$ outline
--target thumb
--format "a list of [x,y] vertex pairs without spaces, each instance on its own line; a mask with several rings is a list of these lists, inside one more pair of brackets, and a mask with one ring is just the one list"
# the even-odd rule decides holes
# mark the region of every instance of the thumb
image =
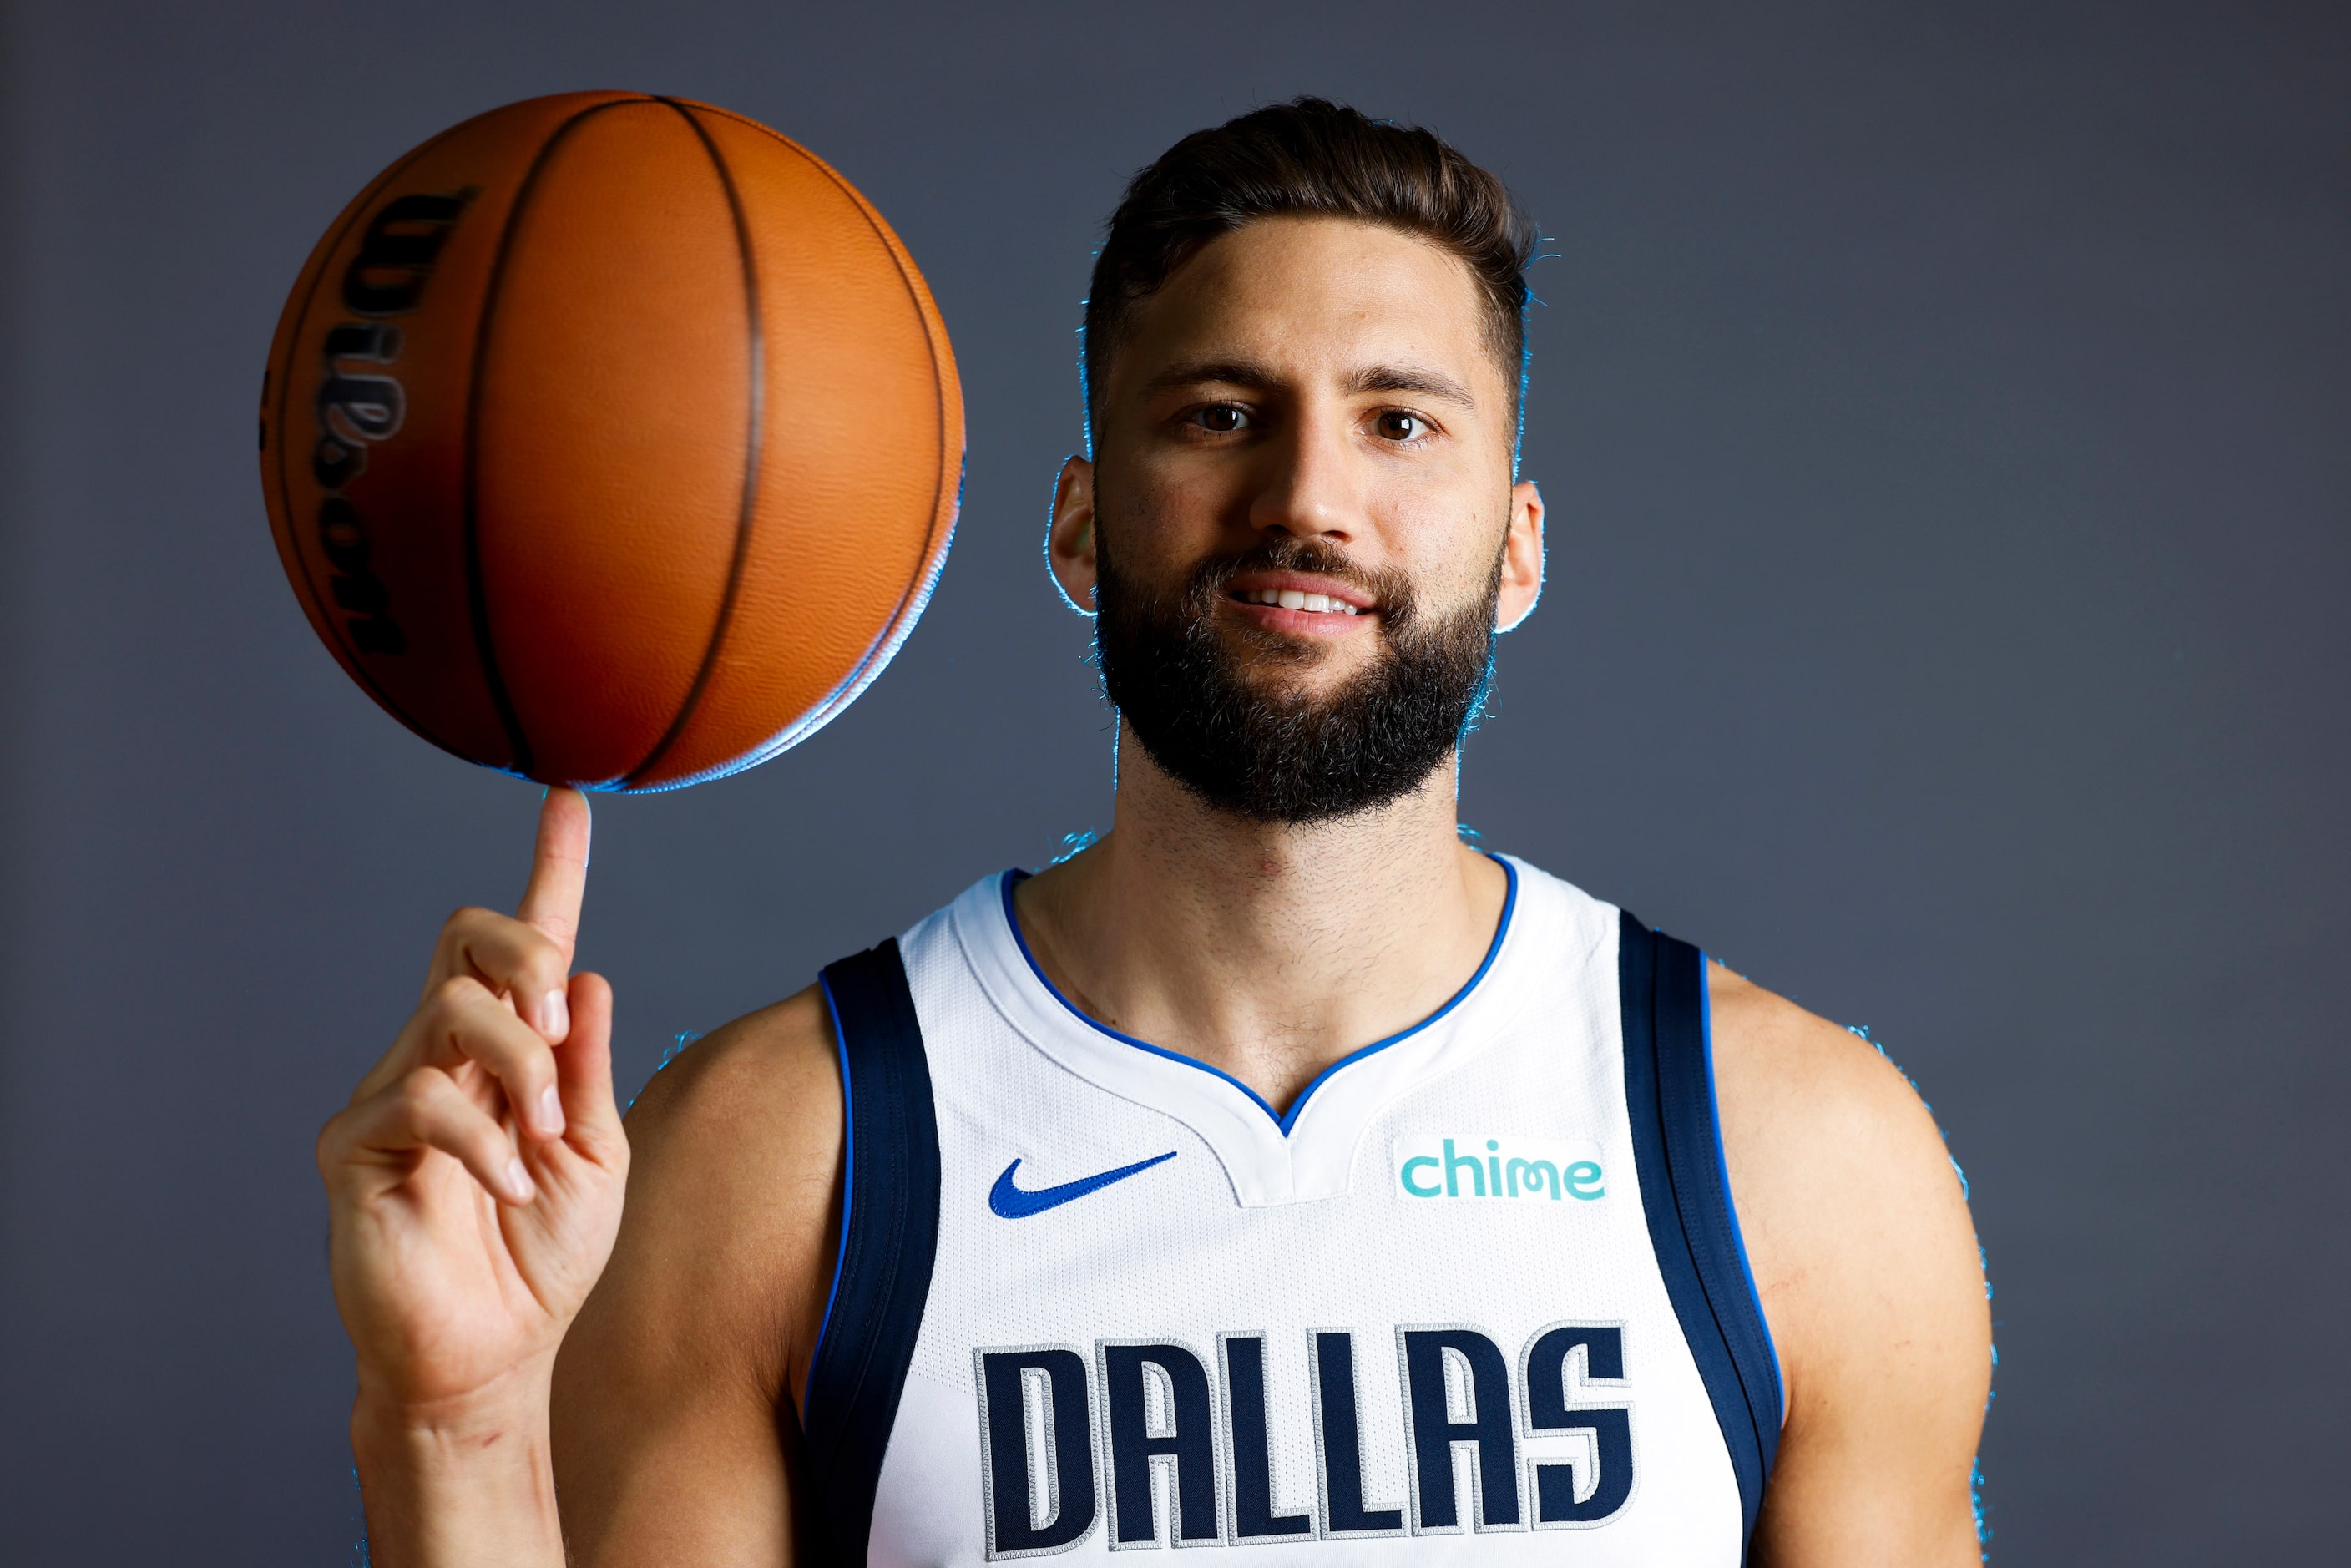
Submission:
[[517,910],[517,917],[558,944],[567,967],[571,963],[578,935],[590,854],[591,827],[590,813],[586,797],[575,788],[549,788],[540,812],[531,875]]

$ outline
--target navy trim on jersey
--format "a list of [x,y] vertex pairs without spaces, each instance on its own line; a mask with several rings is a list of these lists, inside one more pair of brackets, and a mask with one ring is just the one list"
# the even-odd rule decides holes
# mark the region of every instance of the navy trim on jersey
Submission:
[[1286,1137],[1293,1129],[1311,1095],[1331,1077],[1354,1062],[1400,1042],[1441,1020],[1471,994],[1491,967],[1510,929],[1519,891],[1518,873],[1507,859],[1489,853],[1507,873],[1506,902],[1491,942],[1476,972],[1440,1008],[1413,1026],[1343,1056],[1318,1073],[1300,1093],[1286,1114],[1280,1113],[1247,1084],[1210,1064],[1122,1032],[1099,1022],[1073,1005],[1044,973],[1027,943],[1014,906],[1013,889],[1030,873],[1016,868],[1004,873],[1000,883],[1004,918],[1024,960],[1045,990],[1073,1017],[1097,1031],[1126,1044],[1211,1074],[1236,1088],[1272,1119]]
[[[1715,1082],[1712,1048],[1710,986],[1703,983],[1699,987],[1701,1031],[1705,1041],[1706,1079],[1709,1089],[1708,1101],[1713,1125],[1715,1158],[1724,1176],[1725,1209],[1731,1216],[1730,1232],[1736,1246],[1740,1274],[1754,1306],[1755,1321],[1762,1333],[1778,1400],[1775,1413],[1778,1423],[1783,1427],[1786,1416],[1786,1391],[1774,1340],[1761,1303],[1760,1291],[1729,1193],[1727,1156],[1723,1150],[1719,1098],[1710,1092]],[[1700,973],[1704,975],[1705,955],[1700,951]]]
[[1729,1191],[1713,1086],[1704,956],[1695,947],[1651,930],[1627,912],[1621,915],[1619,968],[1627,1105],[1642,1200],[1656,1260],[1685,1337],[1704,1382],[1736,1474],[1743,1517],[1742,1542],[1750,1541],[1779,1439],[1783,1398],[1776,1355],[1754,1287]]
[[808,1377],[804,1423],[811,1532],[822,1542],[821,1562],[864,1563],[879,1475],[920,1327],[936,1255],[941,1166],[932,1089],[917,1017],[895,939],[826,967],[820,977],[840,1050],[844,1104],[845,1168],[841,1232],[831,1295]]

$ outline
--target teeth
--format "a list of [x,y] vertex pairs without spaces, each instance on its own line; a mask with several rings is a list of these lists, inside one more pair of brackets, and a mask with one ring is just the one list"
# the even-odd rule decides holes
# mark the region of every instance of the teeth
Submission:
[[1342,600],[1320,593],[1309,593],[1299,591],[1263,589],[1246,591],[1241,594],[1242,601],[1314,613],[1329,613],[1353,616],[1361,612],[1358,608]]

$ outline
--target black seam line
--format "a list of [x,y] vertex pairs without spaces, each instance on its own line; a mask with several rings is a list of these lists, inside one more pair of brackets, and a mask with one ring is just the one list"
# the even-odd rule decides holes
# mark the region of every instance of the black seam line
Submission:
[[[946,426],[946,399],[941,392],[938,347],[922,308],[922,299],[907,272],[912,256],[904,261],[866,202],[845,179],[816,155],[767,126],[728,110],[712,110],[781,141],[831,181],[865,221],[899,275],[924,336],[932,367],[938,447],[932,496],[938,497],[950,437]],[[841,684],[841,690],[852,690],[883,648],[888,647],[926,572],[939,528],[938,505],[935,498],[921,558],[898,601],[865,653]],[[826,712],[838,707],[838,704],[828,704]]]
[[[1753,1396],[1725,1317],[1726,1304],[1717,1301],[1718,1292],[1707,1262],[1708,1253],[1700,1242],[1708,1214],[1700,1212],[1708,1176],[1727,1182],[1727,1176],[1698,1150],[1684,1151],[1704,1169],[1691,1170],[1687,1161],[1676,1158],[1675,1144],[1669,1134],[1673,1111],[1666,1104],[1664,1066],[1665,1048],[1662,1029],[1655,1030],[1659,1070],[1661,1120],[1666,1123],[1667,1134],[1664,1143],[1669,1186],[1699,1295],[1730,1368],[1756,1448],[1759,1487],[1765,1479],[1762,1447]],[[1667,985],[1664,944],[1660,941],[1656,972],[1657,991],[1656,1017],[1663,1018]]]
[[358,653],[349,643],[338,613],[320,600],[312,580],[313,569],[304,544],[302,526],[295,514],[287,470],[288,450],[287,414],[294,357],[299,348],[320,284],[331,269],[328,263],[350,230],[373,204],[376,197],[416,160],[464,127],[463,123],[430,138],[385,169],[351,204],[350,213],[323,246],[322,266],[310,281],[288,339],[286,357],[277,369],[277,407],[274,425],[279,439],[277,493],[300,570],[298,576],[300,593],[315,607],[319,622],[327,626],[336,646],[346,655],[347,668],[379,704],[415,734],[445,750],[456,751],[393,701],[364,667]]
[[[919,1028],[905,1017],[894,987],[889,988],[888,1009],[897,1026],[897,1048],[893,1063],[895,1092],[884,1108],[894,1148],[901,1152],[900,1167],[904,1175],[904,1155],[914,1142],[912,1118],[905,1100],[912,1077],[904,1049],[905,1034]],[[897,1300],[905,1263],[905,1250],[912,1227],[912,1184],[901,1179],[888,1218],[891,1244],[885,1256],[881,1281],[881,1300],[885,1305]],[[870,1341],[856,1378],[856,1400],[863,1405],[881,1348],[877,1336]]]
[[[1709,1296],[1719,1288],[1724,1301],[1719,1311],[1726,1348],[1729,1353],[1755,1440],[1759,1468],[1768,1474],[1773,1456],[1770,1451],[1761,1381],[1769,1371],[1767,1354],[1753,1332],[1761,1304],[1735,1269],[1738,1219],[1729,1189],[1728,1166],[1709,1155],[1700,1155],[1706,1166],[1706,1210],[1708,1222],[1732,1248],[1719,1250],[1712,1260]],[[1710,1075],[1706,1084],[1708,1113],[1719,1122]]]
[[462,493],[463,546],[471,624],[483,678],[509,743],[511,771],[527,777],[531,771],[532,753],[497,664],[480,557],[478,498],[479,421],[495,317],[507,264],[524,214],[555,149],[576,127],[592,116],[625,104],[650,101],[639,94],[591,104],[570,116],[552,131],[535,154],[512,200],[487,279],[475,334],[465,419]]
[[747,318],[748,413],[745,472],[733,549],[715,622],[696,673],[671,724],[643,758],[621,779],[624,788],[638,784],[676,744],[696,710],[714,674],[737,600],[755,518],[764,453],[764,395],[766,382],[763,320],[755,252],[739,193],[726,160],[700,119],[681,102],[663,96],[655,99],[680,113],[700,141],[725,191],[737,239],[744,283]]
[[[1689,1250],[1700,1294],[1731,1370],[1750,1434],[1755,1439],[1759,1472],[1763,1463],[1761,1433],[1757,1422],[1756,1401],[1729,1323],[1726,1321],[1727,1304],[1718,1301],[1717,1270],[1708,1266],[1707,1250],[1691,1232],[1694,1227],[1702,1236],[1706,1228],[1706,1215],[1696,1213],[1677,1197],[1676,1207],[1680,1211],[1686,1245]],[[1704,1178],[1697,1173],[1686,1173],[1694,1186],[1703,1186]],[[1690,1194],[1694,1204],[1698,1195]]]
[[[840,1437],[846,1443],[860,1409],[865,1405],[867,1386],[881,1350],[879,1336],[880,1321],[894,1295],[908,1228],[907,1198],[902,1181],[882,1217],[880,1259],[872,1264],[876,1313],[861,1343],[850,1371]],[[899,1156],[893,1164],[903,1175],[904,1157],[909,1140],[904,1104],[904,1062],[893,1058],[886,1070],[890,1091],[877,1120],[877,1130],[884,1134],[882,1140]],[[901,1023],[894,998],[884,996],[881,1000],[891,1023]],[[878,1195],[869,1194],[869,1202],[877,1201]]]
[[[1731,1270],[1737,1249],[1737,1221],[1725,1160],[1719,1154],[1719,1137],[1701,1137],[1692,1154],[1702,1168],[1695,1177],[1703,1211],[1698,1219],[1701,1229],[1711,1228],[1719,1239],[1730,1242],[1729,1249],[1709,1249],[1709,1264],[1700,1270],[1700,1279],[1732,1365],[1756,1443],[1759,1471],[1768,1470],[1764,1427],[1755,1378],[1761,1369],[1747,1305],[1752,1302],[1754,1316],[1761,1317],[1761,1303]],[[1702,1091],[1707,1131],[1719,1129],[1719,1108],[1711,1071],[1701,1071],[1697,1086]],[[1707,977],[1704,951],[1698,950],[1698,982],[1702,1007]],[[1710,1069],[1704,1033],[1700,1032],[1698,1063]]]

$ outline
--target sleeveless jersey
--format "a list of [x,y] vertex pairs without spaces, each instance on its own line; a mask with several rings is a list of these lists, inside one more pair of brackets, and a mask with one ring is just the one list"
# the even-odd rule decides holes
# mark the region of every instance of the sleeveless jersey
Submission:
[[1283,1113],[1215,1068],[1094,1023],[1061,997],[1029,956],[1011,904],[1018,871],[986,879],[897,940],[826,969],[847,1104],[845,1210],[833,1288],[799,1416],[808,1561],[917,1566],[1165,1548],[1252,1548],[1249,1568],[1411,1563],[1722,1565],[1742,1562],[1780,1430],[1781,1378],[1729,1201],[1714,1103],[1702,955],[1524,862],[1499,857],[1510,879],[1506,908],[1482,967],[1437,1014],[1332,1064]]

